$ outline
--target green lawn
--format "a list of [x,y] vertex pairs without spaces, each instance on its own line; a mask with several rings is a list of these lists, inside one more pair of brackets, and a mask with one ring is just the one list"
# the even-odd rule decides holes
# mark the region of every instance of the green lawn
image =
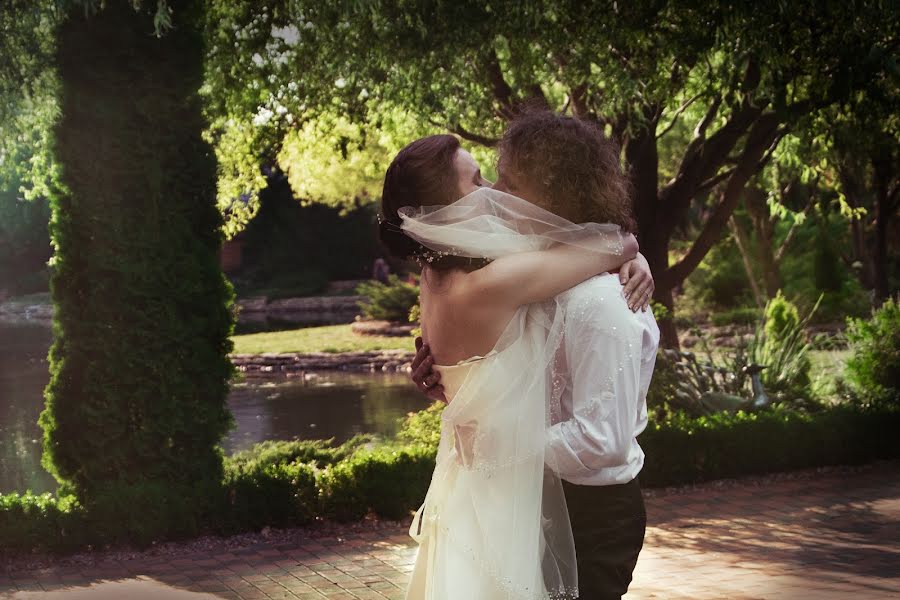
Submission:
[[414,338],[408,337],[360,336],[351,333],[351,325],[312,327],[294,330],[240,335],[233,336],[235,354],[253,354],[291,352],[307,353],[320,352],[335,353],[386,350],[414,350]]

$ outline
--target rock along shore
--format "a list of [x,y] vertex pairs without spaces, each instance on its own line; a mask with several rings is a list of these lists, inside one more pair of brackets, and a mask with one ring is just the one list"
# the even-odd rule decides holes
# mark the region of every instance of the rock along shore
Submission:
[[399,350],[385,350],[381,351],[339,353],[275,353],[253,354],[231,354],[230,358],[240,372],[250,375],[287,374],[299,374],[306,371],[322,370],[364,372],[406,372],[416,353]]

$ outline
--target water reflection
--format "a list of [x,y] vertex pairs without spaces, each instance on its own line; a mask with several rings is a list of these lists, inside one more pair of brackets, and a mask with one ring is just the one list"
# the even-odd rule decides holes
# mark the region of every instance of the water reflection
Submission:
[[359,433],[376,433],[387,436],[396,433],[398,420],[408,412],[423,409],[428,403],[404,375],[334,373],[309,373],[306,378],[302,377],[260,382],[251,380],[246,383],[234,385],[228,402],[239,428],[228,436],[223,445],[228,453],[243,450],[257,441],[268,439],[292,439],[333,438],[343,441]]
[[[332,373],[314,373],[304,377],[273,379],[250,379],[233,385],[228,403],[235,417],[236,427],[222,443],[228,453],[245,449],[258,441],[269,439],[304,439],[333,437],[341,441],[361,432],[391,435],[396,432],[397,421],[408,412],[423,408],[428,404],[404,375]],[[53,337],[48,327],[39,325],[0,324],[0,493],[30,489],[36,492],[53,491],[56,487],[55,480],[40,466],[42,429],[36,423],[43,406],[43,391],[48,381],[46,354]]]

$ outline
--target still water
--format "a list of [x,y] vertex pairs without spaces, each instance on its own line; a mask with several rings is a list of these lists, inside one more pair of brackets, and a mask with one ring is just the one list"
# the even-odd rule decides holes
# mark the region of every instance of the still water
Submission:
[[[271,439],[293,439],[334,438],[341,442],[358,433],[395,434],[399,419],[406,414],[427,407],[427,402],[404,375],[336,373],[329,372],[288,379],[251,379],[233,385],[227,402],[235,418],[236,426],[222,443],[227,453],[246,449],[256,442]],[[53,337],[48,326],[0,323],[0,493],[30,489],[35,492],[54,491],[56,482],[40,466],[42,429],[36,424],[43,407],[43,391],[48,381],[46,354]]]

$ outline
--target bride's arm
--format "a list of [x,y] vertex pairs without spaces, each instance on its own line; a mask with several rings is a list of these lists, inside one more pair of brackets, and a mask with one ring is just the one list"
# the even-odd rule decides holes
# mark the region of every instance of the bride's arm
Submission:
[[483,268],[469,274],[466,278],[465,289],[466,295],[481,302],[498,303],[515,306],[546,300],[598,274],[615,269],[637,256],[638,244],[633,234],[623,236],[623,252],[619,254],[592,252],[576,246],[561,244],[547,250],[514,254],[499,258]]

